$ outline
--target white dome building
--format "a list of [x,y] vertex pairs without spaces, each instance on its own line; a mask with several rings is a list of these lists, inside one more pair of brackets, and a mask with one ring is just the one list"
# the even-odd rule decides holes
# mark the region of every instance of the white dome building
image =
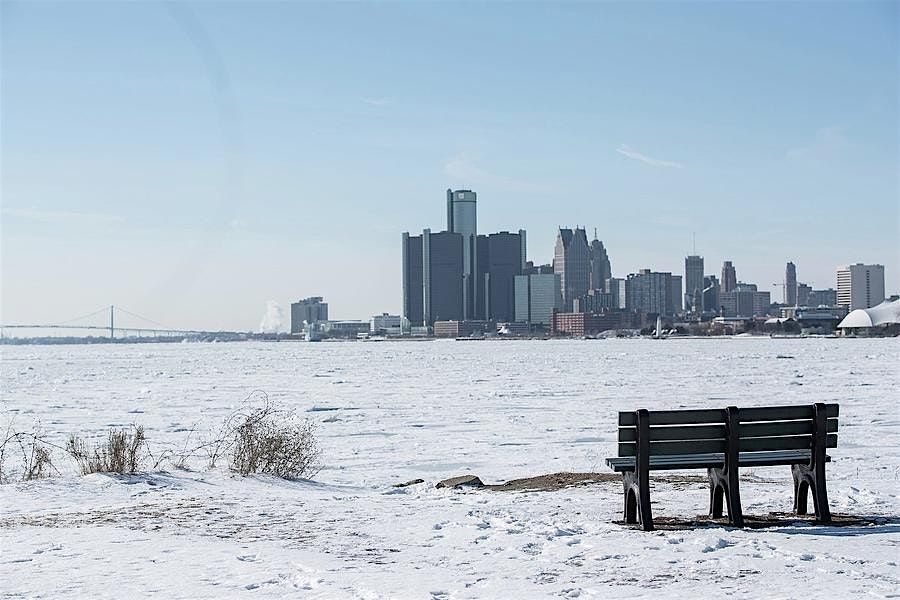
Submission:
[[900,299],[896,298],[892,298],[870,308],[858,309],[851,311],[837,326],[841,330],[860,329],[869,329],[876,327],[884,326],[887,328],[900,324]]

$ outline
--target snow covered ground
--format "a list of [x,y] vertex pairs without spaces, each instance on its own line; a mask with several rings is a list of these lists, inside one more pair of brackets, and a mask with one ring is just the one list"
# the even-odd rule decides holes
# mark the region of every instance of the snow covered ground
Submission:
[[[213,429],[255,389],[317,421],[325,466],[312,482],[234,476],[222,470],[205,470],[200,459],[188,470],[173,469],[130,477],[78,476],[61,452],[54,456],[62,477],[0,486],[0,593],[5,597],[129,598],[154,593],[167,598],[267,597],[389,598],[698,597],[900,597],[900,385],[898,340],[826,339],[665,340],[217,344],[3,347],[0,417],[25,430],[38,421],[48,438],[61,444],[69,433],[102,437],[110,427],[144,424],[154,450],[183,444],[188,431]],[[615,481],[543,493],[434,489],[436,481],[471,472],[489,483],[559,471],[608,471],[602,460],[615,454],[616,411],[636,409],[810,403],[817,401],[841,403],[839,445],[828,468],[832,512],[889,519],[867,527],[822,527],[791,523],[760,530],[708,527],[647,533],[620,525],[621,485]],[[791,510],[792,494],[788,467],[746,471],[741,495],[747,515]],[[708,492],[705,482],[656,483],[653,516],[691,518],[705,512]],[[394,483],[422,477],[426,483],[395,489]]]

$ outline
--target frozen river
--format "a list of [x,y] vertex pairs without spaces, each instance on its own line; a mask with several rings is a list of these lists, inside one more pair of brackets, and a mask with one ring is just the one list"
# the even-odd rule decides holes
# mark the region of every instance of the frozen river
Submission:
[[[434,490],[436,480],[472,472],[488,483],[559,471],[608,471],[602,460],[615,454],[617,410],[840,402],[839,443],[827,472],[833,512],[895,518],[900,512],[900,374],[900,340],[731,338],[699,340],[501,341],[494,342],[270,343],[2,347],[2,417],[22,430],[38,422],[46,438],[61,444],[70,433],[102,437],[109,428],[143,423],[155,450],[182,445],[189,430],[212,430],[255,389],[317,422],[324,467],[312,483],[236,477],[201,465],[125,480],[101,476],[77,477],[64,456],[55,457],[63,477],[0,487],[0,508],[5,516],[0,529],[0,593],[25,596],[121,597],[155,591],[166,597],[225,597],[260,594],[323,597],[650,597],[665,585],[683,595],[794,596],[798,591],[845,596],[900,593],[900,523],[858,529],[796,527],[746,531],[720,528],[644,533],[617,525],[622,499],[619,484],[600,484],[554,492],[508,493]],[[790,510],[790,470],[783,467],[753,471],[759,482],[742,485],[745,514]],[[699,483],[654,489],[654,515],[690,517],[705,512],[706,485]],[[427,483],[395,490],[392,483],[422,477]],[[128,574],[111,584],[112,571]]]

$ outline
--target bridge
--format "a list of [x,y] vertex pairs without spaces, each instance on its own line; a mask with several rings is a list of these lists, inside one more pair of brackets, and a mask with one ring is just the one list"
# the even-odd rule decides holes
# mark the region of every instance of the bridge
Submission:
[[[181,338],[222,336],[231,337],[246,335],[242,332],[226,331],[222,330],[218,331],[183,329],[167,327],[161,323],[122,308],[111,305],[84,315],[55,323],[29,324],[0,324],[0,337],[3,337],[6,330],[31,330],[55,335],[63,331],[84,332],[86,336],[93,331],[105,331],[109,340],[138,337]],[[123,314],[126,321],[140,321],[147,325],[137,325],[130,323],[125,326],[116,324],[123,322]],[[104,319],[102,324],[97,322],[98,318]]]

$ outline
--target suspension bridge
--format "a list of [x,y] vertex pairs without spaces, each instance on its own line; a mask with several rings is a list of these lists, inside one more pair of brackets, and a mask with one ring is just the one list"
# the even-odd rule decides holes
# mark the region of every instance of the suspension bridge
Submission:
[[77,333],[84,337],[92,336],[92,332],[105,332],[103,336],[111,340],[117,339],[142,338],[183,338],[237,337],[247,335],[241,332],[219,330],[215,331],[172,328],[156,321],[119,307],[111,305],[84,315],[54,323],[28,324],[0,324],[0,337],[16,332],[26,330],[30,337],[41,337],[32,334],[45,334],[49,337],[67,333],[73,334]]

